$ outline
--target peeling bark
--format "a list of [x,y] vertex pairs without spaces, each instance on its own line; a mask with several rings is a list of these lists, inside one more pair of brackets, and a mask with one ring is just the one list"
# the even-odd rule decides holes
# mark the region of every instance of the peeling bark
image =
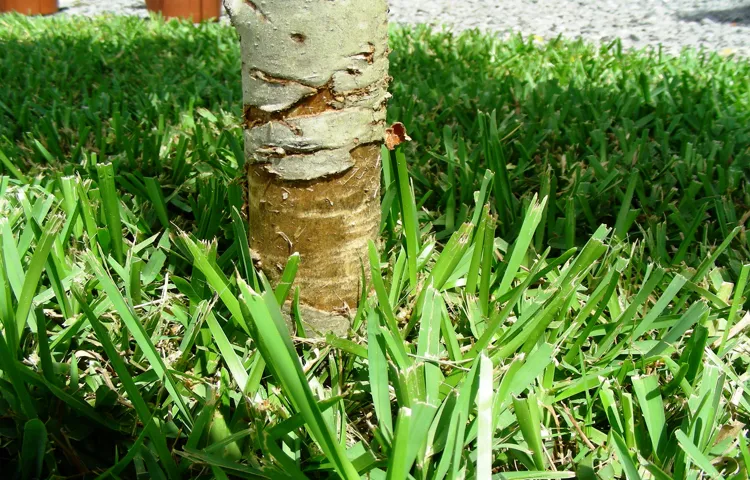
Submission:
[[343,313],[356,307],[361,293],[361,265],[366,263],[367,240],[376,238],[380,219],[380,146],[384,139],[388,81],[387,5],[385,0],[223,0],[239,34],[242,52],[245,152],[248,165],[248,208],[251,247],[258,254],[263,269],[272,281],[277,280],[290,254],[299,251],[301,259],[297,280],[308,323],[321,331],[332,330],[342,334],[349,324]]

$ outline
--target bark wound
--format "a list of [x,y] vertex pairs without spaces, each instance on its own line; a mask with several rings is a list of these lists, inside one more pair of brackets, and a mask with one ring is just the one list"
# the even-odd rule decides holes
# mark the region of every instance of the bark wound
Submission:
[[328,110],[332,110],[335,108],[331,104],[334,98],[330,86],[328,85],[320,88],[316,93],[301,100],[291,107],[285,110],[274,112],[267,112],[253,105],[245,105],[244,110],[244,121],[246,128],[252,128],[273,121],[283,122],[287,119],[292,118],[319,114]]
[[268,22],[268,18],[255,3],[251,0],[244,0],[244,1],[250,8],[262,21],[267,22]]
[[360,261],[366,262],[367,240],[376,237],[379,225],[380,207],[379,161],[380,149],[378,143],[357,146],[350,153],[355,166],[341,174],[309,181],[285,181],[268,171],[266,163],[250,164],[248,182],[250,198],[261,199],[249,204],[249,216],[251,243],[263,259],[264,270],[273,282],[277,281],[290,254],[300,252],[301,261],[296,283],[300,288],[302,302],[319,310],[336,311],[357,305],[361,291],[360,278]]
[[373,62],[375,50],[375,46],[371,43],[368,42],[368,51],[361,54],[362,58],[369,64],[372,64]]

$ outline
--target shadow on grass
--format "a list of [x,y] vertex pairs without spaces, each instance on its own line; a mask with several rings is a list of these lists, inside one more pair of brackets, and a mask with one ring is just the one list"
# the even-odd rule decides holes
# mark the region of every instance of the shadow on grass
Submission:
[[97,126],[98,121],[105,123],[118,111],[124,124],[130,126],[151,120],[155,126],[160,115],[167,121],[178,120],[181,112],[200,107],[241,111],[241,91],[239,80],[240,60],[233,31],[208,25],[194,26],[180,23],[165,23],[132,17],[115,17],[92,20],[78,17],[73,19],[61,17],[31,19],[13,15],[0,16],[0,72],[4,93],[0,100],[0,134],[19,141],[25,132],[33,131],[41,119],[58,120],[58,115],[70,115],[70,127]]
[[[502,43],[470,33],[460,38],[418,32],[392,37],[393,101],[391,105],[392,118],[404,121],[415,143],[412,157],[418,196],[433,192],[426,202],[428,210],[444,213],[451,209],[451,193],[470,206],[485,168],[495,170],[495,207],[500,217],[499,236],[514,239],[526,204],[535,193],[551,193],[546,224],[537,235],[537,245],[563,249],[581,245],[601,223],[619,227],[621,235],[643,240],[651,257],[667,263],[699,260],[697,244],[681,241],[695,233],[708,234],[709,243],[720,242],[740,220],[750,200],[746,196],[750,158],[747,148],[750,137],[750,90],[744,76],[750,74],[750,64],[689,52],[680,58],[641,53],[622,53],[617,43],[601,49],[576,42],[553,42],[542,45],[514,39]],[[479,112],[496,112],[497,133],[488,133],[490,122],[481,123]],[[455,153],[454,159],[445,158],[445,136],[450,136]],[[736,242],[740,258],[747,255],[747,241]],[[448,178],[449,163],[455,164],[456,180]]]
[[[648,238],[652,229],[664,228],[666,240],[650,239],[670,259],[696,219],[710,241],[724,238],[739,221],[749,199],[744,198],[749,163],[750,109],[749,64],[690,53],[681,58],[622,53],[617,43],[600,49],[578,42],[554,41],[544,45],[515,38],[505,42],[471,31],[459,37],[421,30],[392,32],[390,120],[405,123],[414,141],[407,147],[418,196],[439,224],[450,206],[451,192],[458,201],[455,219],[462,220],[461,204],[473,209],[473,192],[479,189],[485,168],[495,171],[495,208],[500,217],[499,235],[513,239],[531,195],[544,191],[552,195],[546,229],[539,242],[561,249],[579,245],[603,222],[613,226],[621,216],[621,230],[636,238]],[[218,168],[226,177],[234,173],[222,159],[228,150],[241,163],[241,131],[237,126],[241,109],[240,62],[236,34],[228,25],[165,23],[134,18],[30,20],[11,15],[0,25],[0,74],[6,94],[0,100],[0,148],[26,171],[47,166],[48,160],[37,142],[62,162],[81,163],[83,152],[92,151],[117,163],[118,171],[159,178],[167,197],[187,180]],[[175,142],[165,146],[165,128],[171,126],[188,140],[187,162],[175,166]],[[447,178],[446,137],[455,148],[455,179]],[[123,180],[122,186],[137,195],[138,182]],[[637,185],[627,193],[631,177],[638,177]],[[177,215],[185,206],[172,205]],[[495,111],[495,126],[487,115]]]

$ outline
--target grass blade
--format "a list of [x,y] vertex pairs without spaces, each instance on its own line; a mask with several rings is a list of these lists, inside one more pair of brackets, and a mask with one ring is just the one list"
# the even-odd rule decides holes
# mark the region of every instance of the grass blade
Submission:
[[237,279],[247,310],[247,321],[252,327],[253,337],[274,377],[280,382],[284,391],[297,411],[301,413],[306,422],[306,426],[328,459],[332,461],[339,475],[346,479],[358,479],[359,475],[345,454],[341,445],[336,439],[329,424],[325,421],[311,390],[296,353],[276,299],[268,291],[262,296],[253,291],[242,279]]
[[21,453],[21,469],[24,478],[31,479],[42,479],[43,463],[48,441],[46,428],[44,424],[41,420],[35,418],[27,421],[24,426],[23,437],[23,441]]
[[750,272],[750,263],[742,266],[740,276],[736,286],[734,295],[730,309],[727,318],[727,323],[724,329],[718,351],[718,355],[721,357],[725,351],[726,345],[728,338],[736,319],[738,310],[744,302],[744,298],[743,296]]
[[412,186],[410,185],[406,162],[406,158],[402,150],[398,148],[395,153],[397,166],[397,173],[399,188],[399,193],[402,210],[402,218],[407,250],[407,260],[410,284],[410,287],[413,291],[417,285],[417,259],[419,255],[419,228],[417,220],[417,209]]
[[536,395],[531,394],[526,398],[513,398],[514,409],[522,435],[532,453],[532,456],[535,467],[540,470],[546,470],[546,459],[543,442],[541,434],[541,423]]
[[[62,216],[54,216],[47,224],[41,237],[24,276],[23,288],[18,303],[16,310],[16,332],[20,336],[26,326],[31,308],[33,299],[39,287],[40,279],[57,234],[63,222]],[[19,339],[18,338],[11,340],[7,340],[13,342],[12,347],[14,352]]]
[[[187,424],[192,426],[192,419],[181,395],[178,390],[177,385],[172,375],[167,369],[161,356],[154,346],[142,323],[136,316],[109,275],[90,253],[85,253],[84,257],[91,270],[97,278],[101,286],[114,305],[123,322],[146,357],[149,361],[150,365],[165,384],[166,388],[179,410]],[[77,301],[82,302],[83,297],[79,295]]]
[[477,463],[476,472],[477,478],[490,478],[492,473],[494,419],[493,418],[493,398],[494,394],[493,381],[493,365],[491,360],[483,352],[479,358],[480,365],[479,378],[479,386],[477,394],[477,419],[478,425],[477,448]]
[[517,274],[524,256],[525,257],[533,239],[535,232],[542,218],[547,200],[545,197],[539,204],[535,195],[527,211],[519,234],[514,244],[504,273],[498,289],[498,295],[501,296],[508,292],[510,286]]
[[164,436],[142,397],[136,384],[130,374],[124,361],[110,339],[108,332],[88,305],[83,295],[77,291],[73,291],[91,325],[120,381],[144,426],[147,431],[162,464],[165,468],[170,479],[180,479],[180,474],[168,448],[165,436]]
[[124,247],[122,223],[120,213],[120,201],[115,184],[114,175],[114,166],[110,163],[104,164],[97,164],[96,168],[98,176],[98,181],[104,213],[106,220],[106,225],[109,232],[110,242],[115,259],[119,264],[123,264],[124,260]]
[[633,386],[648,432],[655,455],[659,458],[663,449],[666,444],[666,429],[665,406],[660,391],[658,377],[653,375],[633,377]]
[[206,322],[220,352],[223,360],[226,364],[240,390],[244,392],[248,384],[248,375],[241,361],[235,352],[233,347],[213,313],[210,311],[206,317]]
[[641,480],[641,476],[638,472],[638,469],[627,447],[623,438],[616,432],[612,431],[610,434],[614,441],[613,445],[624,471],[626,476],[627,480]]
[[286,301],[290,292],[299,267],[300,257],[299,253],[294,252],[289,258],[280,278],[275,291],[275,296],[280,306],[284,304]]
[[682,449],[700,469],[704,473],[713,479],[723,479],[723,477],[720,473],[705,456],[690,440],[685,433],[678,429],[675,432],[675,436],[679,444]]

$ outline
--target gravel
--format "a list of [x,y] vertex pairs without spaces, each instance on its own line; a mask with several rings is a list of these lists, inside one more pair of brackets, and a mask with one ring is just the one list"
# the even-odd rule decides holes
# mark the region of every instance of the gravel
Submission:
[[506,0],[391,0],[391,12],[393,20],[404,23],[426,23],[460,30],[474,27],[507,35],[517,32],[549,39],[560,35],[570,38],[580,37],[595,42],[609,42],[620,36],[625,47],[640,48],[662,44],[666,51],[676,53],[686,45],[720,52],[724,54],[735,53],[745,56],[750,56],[750,1],[724,0]]
[[[547,39],[561,35],[568,38],[582,38],[595,42],[609,42],[618,37],[622,39],[624,47],[640,48],[662,44],[665,51],[675,53],[688,46],[717,51],[724,55],[733,54],[750,56],[750,1],[746,0],[389,0],[392,22],[407,24],[425,23],[458,31],[475,28],[505,36],[519,32],[525,35],[534,35]],[[147,16],[144,0],[60,0],[61,14],[94,16],[106,13]]]
[[60,11],[59,15],[71,15],[94,16],[107,14],[126,15],[131,15],[143,17],[149,16],[145,4],[145,0],[58,0]]

